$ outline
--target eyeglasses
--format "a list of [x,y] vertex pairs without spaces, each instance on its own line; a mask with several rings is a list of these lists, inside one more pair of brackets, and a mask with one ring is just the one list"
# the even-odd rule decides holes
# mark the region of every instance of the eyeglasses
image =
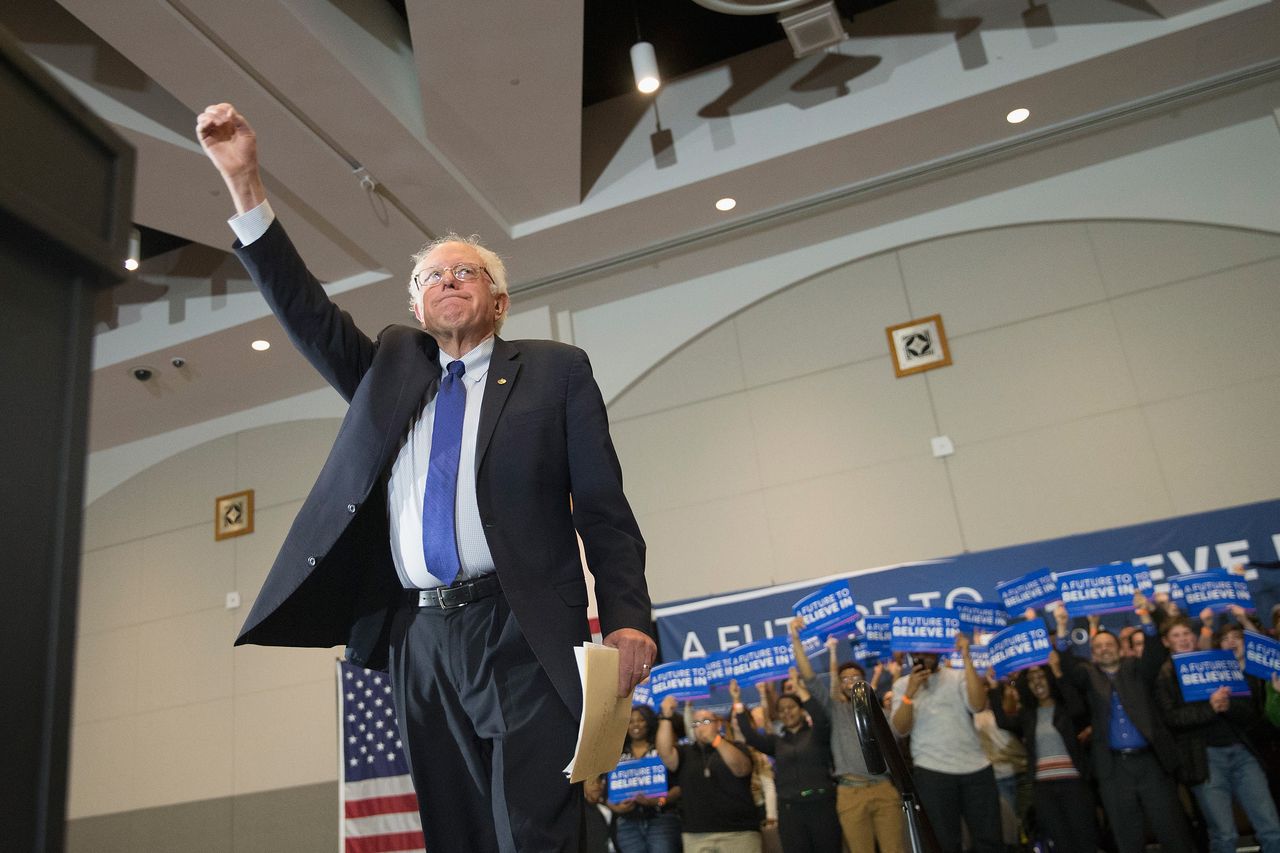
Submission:
[[479,279],[481,274],[489,275],[484,267],[470,263],[462,262],[449,267],[439,268],[427,268],[419,271],[412,276],[412,282],[418,290],[424,290],[442,284],[445,271],[451,273],[456,282],[463,283],[468,283]]
[[717,724],[718,721],[713,719],[704,719],[702,720],[696,720],[692,721],[692,727],[698,727]]

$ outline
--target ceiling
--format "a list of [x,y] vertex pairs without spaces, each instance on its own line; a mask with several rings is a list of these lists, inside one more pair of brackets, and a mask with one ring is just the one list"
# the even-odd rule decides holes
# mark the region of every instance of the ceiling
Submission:
[[[1270,0],[853,0],[839,3],[851,38],[830,53],[796,61],[772,18],[723,16],[684,0],[638,0],[640,32],[655,45],[666,85],[651,99],[632,91],[626,50],[637,32],[633,6],[609,0],[551,0],[522,4],[485,0],[5,0],[0,20],[81,99],[114,124],[138,150],[135,214],[148,256],[137,274],[100,300],[90,449],[112,447],[315,389],[322,382],[286,345],[228,249],[231,202],[193,138],[194,115],[206,104],[230,100],[258,132],[271,202],[313,270],[366,330],[406,319],[401,281],[413,249],[440,232],[480,233],[507,260],[517,298],[512,323],[519,327],[521,307],[546,306],[571,289],[577,300],[590,299],[592,278],[813,204],[949,162],[999,154],[1022,141],[1074,131],[1107,115],[1280,60],[1280,12]],[[1015,105],[1032,108],[1032,120],[1013,126],[1002,118]],[[129,374],[140,363],[157,372],[145,385]],[[712,206],[724,194],[739,198],[728,215]],[[247,347],[257,337],[281,343],[261,354]]]

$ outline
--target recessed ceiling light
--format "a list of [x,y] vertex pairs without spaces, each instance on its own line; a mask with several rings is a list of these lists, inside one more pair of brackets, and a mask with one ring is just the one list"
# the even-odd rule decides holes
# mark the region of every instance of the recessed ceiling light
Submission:
[[267,351],[270,347],[270,342],[260,339],[252,342],[251,344],[251,348],[257,351]]
[[725,197],[720,199],[715,203],[715,207],[722,212],[726,212],[735,208],[737,203],[735,199],[730,197]]
[[1026,108],[1017,108],[1008,113],[1006,118],[1009,123],[1016,124],[1023,122],[1029,117],[1030,111]]

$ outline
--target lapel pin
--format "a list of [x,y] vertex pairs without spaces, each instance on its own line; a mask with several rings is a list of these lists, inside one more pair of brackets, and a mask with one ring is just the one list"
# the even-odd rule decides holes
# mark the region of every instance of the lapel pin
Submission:
[[497,384],[501,385],[506,384],[507,380],[506,378],[500,378],[497,380]]

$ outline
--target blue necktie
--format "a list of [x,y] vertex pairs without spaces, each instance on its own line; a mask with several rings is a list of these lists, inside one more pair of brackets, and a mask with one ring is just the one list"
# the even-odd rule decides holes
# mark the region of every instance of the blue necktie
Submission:
[[447,585],[454,581],[460,570],[455,518],[457,482],[466,399],[466,392],[462,378],[466,368],[463,362],[455,360],[447,364],[447,375],[442,379],[436,399],[429,463],[423,503],[423,548],[428,571]]

